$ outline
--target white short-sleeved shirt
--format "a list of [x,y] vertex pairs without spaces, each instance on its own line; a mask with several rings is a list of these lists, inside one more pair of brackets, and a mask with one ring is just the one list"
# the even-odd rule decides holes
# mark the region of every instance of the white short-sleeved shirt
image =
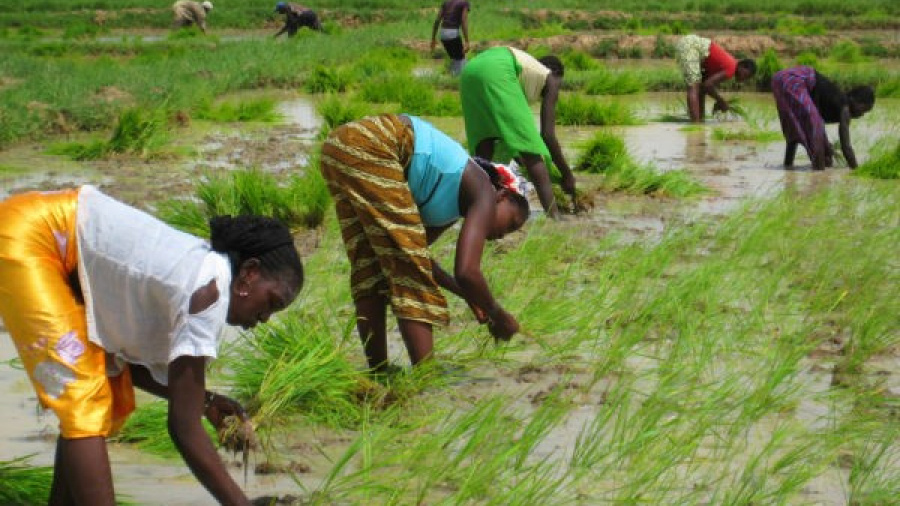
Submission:
[[[119,374],[124,362],[146,366],[155,380],[164,385],[168,384],[168,364],[180,356],[216,357],[219,338],[226,323],[231,277],[230,263],[224,255],[212,251],[206,241],[174,229],[152,216],[113,199],[91,186],[84,186],[79,193],[78,220],[79,276],[85,300],[88,334],[89,339],[106,350],[115,359],[108,362],[108,375]],[[190,297],[196,289],[207,284],[215,279],[219,296],[216,302],[198,314],[189,314]]]
[[548,77],[551,71],[538,60],[528,53],[513,47],[509,47],[510,50],[521,69],[518,78],[526,97],[527,101],[531,103],[540,99]]

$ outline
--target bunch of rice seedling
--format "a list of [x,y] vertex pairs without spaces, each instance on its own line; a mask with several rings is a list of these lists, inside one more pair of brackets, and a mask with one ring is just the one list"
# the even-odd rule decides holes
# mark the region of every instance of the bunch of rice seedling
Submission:
[[774,74],[779,71],[782,70],[783,66],[778,58],[775,50],[770,47],[757,62],[757,70],[755,76],[757,91],[771,91],[771,81]]
[[602,130],[597,132],[591,140],[586,143],[576,164],[575,170],[596,173],[601,173],[619,168],[624,164],[633,163],[627,151],[624,140],[613,132]]
[[319,93],[342,93],[346,91],[351,81],[350,73],[339,68],[327,67],[320,65],[315,67],[308,77],[305,79],[303,87],[305,92],[314,94]]
[[[130,444],[139,449],[160,457],[174,458],[180,455],[169,434],[167,425],[168,401],[154,401],[149,403],[138,406],[117,434],[111,438],[112,441]],[[202,422],[207,433],[213,441],[217,440],[216,432],[210,423],[204,418]]]
[[50,494],[53,476],[53,468],[44,466],[29,466],[27,463],[31,456],[26,456],[7,461],[0,461],[0,504],[19,505],[29,505],[46,504]]
[[199,119],[221,122],[274,122],[279,120],[281,116],[276,110],[276,104],[274,100],[269,98],[260,98],[256,99],[222,103],[214,105],[209,101],[204,101],[195,109],[194,116]]
[[232,355],[227,358],[227,379],[237,397],[244,402],[255,423],[265,431],[290,417],[300,414],[308,421],[336,427],[354,426],[361,419],[362,407],[355,397],[362,385],[363,371],[357,370],[345,357],[341,336],[335,336],[324,317],[288,312],[274,322],[256,329],[238,344]]
[[841,63],[860,63],[869,60],[863,54],[860,46],[854,42],[848,40],[844,40],[834,44],[829,52],[829,58],[834,61]]
[[159,218],[177,228],[204,237],[208,232],[208,221],[212,216],[252,214],[278,218],[292,228],[303,226],[312,227],[321,223],[328,200],[328,193],[320,173],[313,167],[308,167],[300,174],[292,174],[284,184],[276,176],[257,169],[241,170],[223,173],[208,173],[196,186],[196,200],[172,199],[160,202],[157,207]]
[[650,165],[640,165],[631,158],[622,139],[612,132],[600,131],[585,146],[576,166],[576,170],[604,174],[603,187],[608,190],[634,193],[655,194],[684,197],[705,193],[707,189],[683,171],[671,171],[660,173]]
[[856,176],[879,179],[900,179],[900,142],[897,142],[896,146],[891,150],[885,152],[879,156],[874,157],[860,165],[852,172]]
[[48,153],[65,155],[80,161],[102,159],[114,154],[131,154],[146,158],[157,152],[168,140],[167,130],[168,122],[165,112],[161,109],[148,112],[137,108],[133,108],[122,112],[109,140],[86,143],[66,143],[51,147]]
[[601,126],[606,125],[634,125],[640,123],[632,109],[623,103],[619,102],[604,103],[599,101],[587,99],[580,95],[568,95],[560,98],[556,108],[558,125],[576,125],[580,126],[591,125]]
[[593,95],[622,95],[638,93],[646,90],[644,84],[633,72],[612,72],[605,69],[594,73],[585,81],[584,88],[585,93]]
[[353,98],[342,97],[337,95],[330,95],[317,104],[317,111],[323,120],[319,137],[324,138],[332,129],[349,122],[360,119],[373,113],[372,107],[366,103],[358,101]]

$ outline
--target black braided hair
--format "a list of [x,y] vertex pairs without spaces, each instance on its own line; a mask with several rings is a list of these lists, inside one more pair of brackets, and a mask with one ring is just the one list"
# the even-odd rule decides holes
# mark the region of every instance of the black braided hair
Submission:
[[256,257],[259,261],[262,269],[267,275],[290,276],[289,282],[296,286],[302,286],[304,277],[302,264],[288,227],[281,221],[268,217],[247,215],[235,216],[222,215],[214,217],[209,221],[210,229],[210,242],[213,250],[228,255],[235,276],[245,260]]
[[[503,188],[499,174],[493,162],[477,156],[472,159],[489,177],[492,184],[498,190]],[[526,197],[514,191],[509,191],[514,201],[526,217],[530,216],[530,206]]]

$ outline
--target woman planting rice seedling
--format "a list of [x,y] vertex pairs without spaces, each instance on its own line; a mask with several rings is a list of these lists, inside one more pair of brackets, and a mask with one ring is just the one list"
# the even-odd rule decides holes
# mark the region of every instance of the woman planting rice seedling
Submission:
[[[494,299],[481,271],[480,263],[486,240],[497,239],[522,227],[529,214],[528,203],[522,193],[526,183],[512,172],[485,161],[473,162],[459,144],[423,120],[408,115],[380,115],[345,124],[332,131],[322,148],[320,168],[332,194],[351,266],[351,289],[356,309],[358,329],[370,368],[383,371],[388,365],[385,311],[390,302],[412,364],[417,364],[431,356],[433,344],[432,326],[448,321],[446,302],[438,287],[442,287],[466,300],[480,323],[487,323],[494,338],[507,340],[518,331],[518,321]],[[461,217],[463,221],[456,244],[454,274],[447,273],[430,257],[427,247]]]
[[745,81],[756,73],[756,64],[751,58],[738,61],[722,47],[709,39],[692,34],[682,37],[678,42],[676,48],[676,58],[687,86],[687,102],[689,115],[691,122],[703,122],[705,115],[705,96],[710,95],[716,101],[712,111],[729,111],[729,104],[717,91],[717,85],[731,78],[739,82]]
[[[551,178],[560,182],[563,190],[574,198],[576,182],[556,137],[556,107],[564,73],[563,63],[556,56],[547,56],[537,60],[526,52],[510,47],[495,47],[479,54],[464,67],[461,76],[460,93],[469,151],[484,159],[517,159],[526,169],[530,179],[534,183],[543,208],[552,217],[558,217],[558,212],[552,189]],[[540,133],[535,125],[529,103],[541,99],[540,120]],[[554,164],[557,170],[551,175],[550,171]]]
[[148,215],[108,197],[91,185],[72,190],[19,194],[0,204],[0,312],[42,405],[54,411],[61,422],[50,504],[115,505],[112,477],[105,439],[120,427],[134,407],[134,386],[168,399],[168,426],[170,435],[193,473],[221,504],[248,504],[248,499],[228,473],[200,422],[204,414],[216,428],[224,427],[228,415],[247,420],[238,402],[205,390],[205,362],[216,357],[219,335],[225,323],[251,328],[292,303],[303,282],[302,265],[287,227],[272,218],[219,216],[210,220],[211,243],[175,230]]
[[838,123],[841,151],[849,167],[854,170],[858,164],[850,139],[849,126],[851,119],[860,117],[873,108],[875,99],[873,89],[868,86],[858,86],[844,93],[832,82],[809,66],[800,66],[776,72],[772,80],[772,88],[786,145],[784,167],[792,167],[798,143],[805,148],[814,169],[820,170],[833,165],[833,149],[828,140],[825,128],[825,123]]

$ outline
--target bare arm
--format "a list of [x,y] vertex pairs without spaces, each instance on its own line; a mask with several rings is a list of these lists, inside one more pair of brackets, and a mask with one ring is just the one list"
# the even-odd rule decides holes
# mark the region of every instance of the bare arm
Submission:
[[464,298],[469,304],[483,311],[491,325],[491,331],[494,336],[506,340],[518,331],[518,324],[513,316],[503,309],[493,296],[481,271],[481,261],[485,244],[492,225],[496,207],[496,193],[487,175],[479,169],[469,166],[464,171],[461,183],[461,208],[465,209],[463,222],[457,242],[455,256],[454,277]]
[[464,53],[469,53],[469,46],[468,19],[468,13],[469,9],[467,8],[462,10],[461,26],[461,30],[463,35],[464,45]]
[[202,485],[223,505],[250,505],[249,499],[228,473],[213,444],[201,425],[201,417],[204,411],[205,391],[205,357],[181,356],[169,364],[169,402],[168,429],[173,441],[187,464]]
[[848,165],[851,169],[855,169],[858,165],[850,138],[850,131],[849,127],[851,118],[848,106],[844,106],[841,111],[841,116],[839,126],[839,136],[842,153]]
[[437,32],[442,22],[445,6],[443,3],[434,21],[432,29],[431,42],[430,46],[432,51],[436,48],[436,38]]
[[717,90],[717,85],[727,79],[727,75],[724,70],[716,73],[706,78],[702,84],[702,92],[714,98],[717,104],[721,104],[720,108],[724,106],[723,110],[727,110],[727,103]]
[[555,111],[562,83],[562,78],[552,74],[548,76],[542,98],[540,114],[541,136],[550,153],[554,164],[559,168],[562,178],[561,186],[565,192],[574,195],[575,191],[575,179],[560,146],[555,129],[556,124],[555,117]]

